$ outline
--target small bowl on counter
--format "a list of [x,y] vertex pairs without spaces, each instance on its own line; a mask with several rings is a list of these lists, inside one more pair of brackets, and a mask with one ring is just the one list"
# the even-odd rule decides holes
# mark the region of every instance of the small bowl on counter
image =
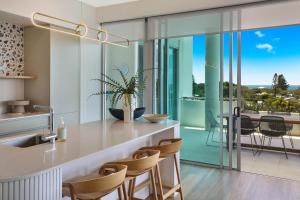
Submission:
[[150,122],[153,123],[158,123],[167,119],[168,117],[168,115],[162,114],[145,114],[143,115],[144,119],[145,119]]

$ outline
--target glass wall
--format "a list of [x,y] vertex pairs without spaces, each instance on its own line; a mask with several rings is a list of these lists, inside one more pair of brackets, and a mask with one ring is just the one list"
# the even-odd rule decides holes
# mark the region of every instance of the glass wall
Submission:
[[155,56],[157,72],[157,78],[155,82],[157,96],[156,111],[160,113],[164,113],[168,114],[170,119],[179,120],[181,125],[181,136],[184,141],[181,153],[181,159],[191,161],[216,165],[220,165],[220,122],[220,104],[219,93],[220,71],[220,35],[215,35],[203,36],[195,36],[165,39],[156,40]]
[[[228,13],[216,11],[210,11],[206,12],[194,12],[182,14],[147,18],[146,25],[147,34],[135,34],[140,37],[147,36],[144,48],[148,52],[149,43],[153,41],[153,63],[143,63],[142,59],[147,62],[152,59],[143,57],[143,44],[140,42],[132,42],[130,48],[125,49],[111,46],[105,47],[106,67],[106,74],[114,77],[118,77],[117,68],[121,70],[126,74],[133,74],[139,69],[153,65],[153,76],[151,82],[153,85],[152,92],[153,100],[152,109],[154,113],[163,113],[168,114],[170,119],[179,120],[181,124],[181,136],[184,140],[183,147],[181,153],[181,159],[189,161],[198,162],[220,166],[231,166],[232,160],[232,153],[234,148],[231,143],[233,142],[233,114],[232,110],[233,106],[233,96],[230,94],[224,102],[225,95],[230,93],[226,89],[233,87],[233,81],[228,79],[227,85],[223,84],[224,76],[233,76],[232,70],[224,75],[224,60],[225,52],[224,40],[225,42],[224,32],[229,32],[233,30],[233,20],[236,24],[237,19],[230,10]],[[139,101],[139,106],[143,104],[142,97]],[[135,25],[141,25],[139,20]],[[121,107],[120,103],[116,107]],[[110,103],[108,98],[107,105]],[[145,55],[149,56],[147,52]]]
[[[120,83],[124,84],[121,76],[119,70],[121,70],[126,77],[131,77],[137,74],[138,71],[143,71],[143,49],[144,43],[138,41],[136,42],[131,42],[130,48],[122,48],[115,46],[110,45],[105,47],[106,64],[106,74]],[[106,95],[106,118],[110,118],[111,116],[108,109],[112,107],[120,109],[122,108],[122,103],[120,99],[116,105],[112,105],[112,95]],[[144,104],[143,99],[143,92],[137,98],[136,103],[136,107],[143,107]]]
[[[170,119],[179,120],[181,125],[181,136],[184,140],[181,155],[182,160],[215,165],[221,167],[238,168],[237,161],[238,135],[233,109],[238,106],[237,97],[238,46],[237,33],[229,31],[236,27],[237,21],[237,13],[210,13],[199,15],[193,14],[163,19],[154,19],[151,23],[155,24],[156,31],[153,32],[155,38],[154,63],[156,70],[154,78],[155,94],[155,112],[168,114]],[[194,26],[184,24],[186,29],[173,26],[177,23],[181,23],[189,18]],[[212,19],[213,24],[207,24],[203,21],[203,17]],[[203,26],[196,26],[196,24],[202,24]]]

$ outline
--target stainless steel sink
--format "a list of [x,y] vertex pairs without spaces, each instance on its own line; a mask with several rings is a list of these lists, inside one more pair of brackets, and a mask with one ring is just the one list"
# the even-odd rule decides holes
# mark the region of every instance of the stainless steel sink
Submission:
[[25,137],[19,138],[9,141],[2,143],[4,144],[16,147],[25,148],[41,144],[46,143],[48,142],[46,141],[42,141],[42,140],[40,135],[34,135],[36,136]]

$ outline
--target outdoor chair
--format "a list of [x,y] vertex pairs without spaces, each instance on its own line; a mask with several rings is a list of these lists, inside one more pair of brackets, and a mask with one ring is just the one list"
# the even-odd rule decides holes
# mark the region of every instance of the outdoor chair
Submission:
[[[220,128],[221,127],[220,124],[215,118],[212,112],[210,110],[208,113],[208,119],[210,126],[208,135],[206,140],[206,144],[208,144],[208,142],[211,135],[211,140],[213,140],[215,132],[216,127],[217,128]],[[223,127],[226,131],[227,129],[227,125],[223,125]]]
[[[294,148],[293,138],[292,137],[291,133],[293,129],[293,124],[289,123],[285,123],[287,131],[290,141],[292,148]],[[289,112],[272,112],[273,115],[280,115],[289,116],[292,114]]]
[[[243,113],[248,114],[259,114],[259,112],[255,110],[243,110],[242,114]],[[257,121],[252,121],[253,126],[257,129],[259,126],[259,122]]]
[[[241,135],[245,136],[249,136],[250,138],[252,152],[254,156],[255,156],[257,152],[254,152],[253,139],[255,144],[257,147],[257,142],[254,133],[256,132],[256,128],[257,128],[253,123],[253,122],[249,116],[245,115],[241,115]],[[253,134],[253,138],[252,140],[252,136]]]
[[285,122],[283,117],[275,116],[262,116],[260,119],[259,132],[263,135],[262,144],[262,151],[264,146],[265,141],[265,137],[269,137],[270,138],[269,143],[270,146],[272,138],[281,138],[283,146],[285,153],[286,158],[288,159],[285,143],[283,136],[286,135],[287,135],[287,131]]

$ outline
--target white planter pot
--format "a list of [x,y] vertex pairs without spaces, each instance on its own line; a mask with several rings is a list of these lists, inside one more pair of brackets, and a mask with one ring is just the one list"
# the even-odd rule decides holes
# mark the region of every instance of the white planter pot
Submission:
[[123,97],[123,106],[124,118],[124,122],[126,123],[133,122],[134,118],[135,102],[135,100],[132,94],[124,94]]

